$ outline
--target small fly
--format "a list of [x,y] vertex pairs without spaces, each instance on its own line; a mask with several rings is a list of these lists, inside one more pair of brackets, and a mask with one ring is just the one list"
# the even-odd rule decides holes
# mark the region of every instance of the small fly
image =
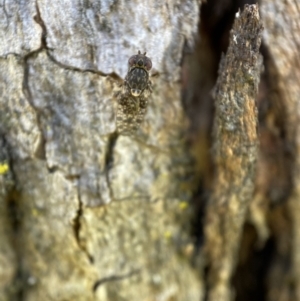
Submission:
[[130,57],[128,61],[128,71],[124,81],[121,86],[121,90],[117,94],[118,106],[116,120],[118,133],[125,135],[132,135],[140,127],[145,115],[148,103],[148,99],[152,91],[152,85],[149,79],[149,72],[152,67],[152,62],[150,58],[146,56],[146,51],[143,55],[139,50],[138,54]]

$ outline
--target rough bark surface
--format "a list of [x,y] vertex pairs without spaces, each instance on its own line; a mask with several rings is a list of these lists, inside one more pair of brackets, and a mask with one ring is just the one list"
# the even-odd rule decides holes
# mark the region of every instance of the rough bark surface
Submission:
[[221,60],[218,79],[214,92],[215,104],[216,108],[214,126],[214,137],[213,154],[215,166],[215,177],[212,194],[208,203],[205,227],[206,251],[209,263],[208,300],[212,301],[219,300],[231,300],[232,291],[230,285],[232,273],[236,265],[238,248],[247,210],[254,191],[255,166],[258,152],[257,125],[257,110],[255,101],[258,93],[258,85],[262,68],[262,61],[259,52],[262,28],[259,15],[258,6],[253,5],[245,7],[244,11],[236,14],[236,18],[230,34],[230,43],[226,55]]
[[[277,214],[274,221],[277,225],[275,228],[277,254],[273,262],[273,267],[269,274],[268,283],[267,300],[300,300],[300,201],[300,127],[300,57],[299,53],[300,45],[300,5],[299,1],[267,1],[262,1],[261,10],[265,31],[263,36],[264,42],[268,50],[268,62],[267,67],[272,78],[271,83],[272,92],[271,96],[271,101],[280,104],[281,112],[279,113],[284,119],[285,156],[289,157],[288,174],[286,178],[290,180],[291,186],[286,202],[285,215]],[[289,267],[287,270],[287,262]]]
[[[1,146],[6,147],[1,150],[1,197],[0,300],[188,300],[200,298],[199,281],[196,272],[189,263],[191,239],[186,233],[184,221],[190,215],[186,205],[190,197],[190,157],[186,151],[183,136],[187,124],[183,112],[180,99],[180,67],[184,45],[192,46],[199,18],[199,4],[196,0],[163,2],[159,1],[102,1],[3,1],[0,10],[0,90]],[[160,76],[156,81],[145,122],[135,137],[116,136],[115,132],[114,81],[105,75],[124,78],[127,68],[127,59],[139,50],[147,52]],[[10,172],[15,183],[13,191],[5,181]]]
[[[70,1],[30,0],[26,1],[0,0],[0,301],[80,300],[233,301],[300,301],[300,153],[299,142],[300,58],[300,1],[262,0],[259,7],[251,0],[209,0],[128,1],[124,0]],[[116,130],[117,99],[115,93],[128,70],[127,60],[139,50],[150,57],[158,77],[151,77],[153,88],[144,120],[134,136],[119,135]]]

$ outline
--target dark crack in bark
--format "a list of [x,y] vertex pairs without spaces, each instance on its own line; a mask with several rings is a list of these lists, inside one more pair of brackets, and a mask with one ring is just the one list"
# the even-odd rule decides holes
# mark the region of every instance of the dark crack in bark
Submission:
[[[90,254],[89,253],[85,246],[82,243],[80,237],[81,223],[81,219],[83,215],[83,205],[80,196],[80,192],[78,188],[78,194],[77,192],[78,200],[78,208],[76,213],[76,217],[73,220],[73,232],[77,243],[79,248],[85,253],[88,258],[90,263],[92,264],[94,263],[94,259],[92,255]],[[79,176],[78,178],[78,183],[79,181]]]
[[119,135],[117,132],[113,132],[115,133],[110,134],[108,138],[108,142],[106,150],[105,159],[105,175],[109,191],[110,199],[113,200],[114,200],[114,198],[112,188],[110,182],[109,175],[109,171],[111,168],[113,164],[113,159],[114,159],[113,155],[115,146]]
[[41,44],[41,48],[45,48],[48,49],[46,41],[47,32],[46,27],[43,20],[42,20],[38,4],[38,1],[35,2],[36,6],[36,10],[37,14],[34,17],[35,22],[39,24],[40,25],[42,29]]
[[36,50],[25,55],[23,59],[24,73],[22,90],[30,105],[36,113],[37,119],[37,125],[40,131],[40,138],[41,136],[40,142],[35,152],[35,155],[37,158],[45,160],[46,159],[45,146],[46,141],[44,137],[40,119],[43,112],[37,108],[33,105],[32,94],[30,90],[29,83],[29,70],[30,66],[29,61],[32,58],[36,57],[43,49],[47,49],[46,40],[46,28],[42,19],[41,18],[39,9],[38,5],[38,1],[36,1],[36,9],[37,13],[34,17],[35,22],[40,25],[42,29],[41,42],[40,47]]
[[126,274],[122,275],[115,275],[107,277],[102,278],[96,281],[93,287],[93,291],[95,292],[98,288],[101,285],[108,282],[115,281],[119,281],[133,276],[141,272],[140,270],[134,270]]

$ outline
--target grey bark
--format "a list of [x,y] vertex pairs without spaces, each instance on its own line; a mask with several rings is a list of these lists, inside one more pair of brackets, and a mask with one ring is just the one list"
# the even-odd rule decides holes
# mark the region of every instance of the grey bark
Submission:
[[[207,147],[197,152],[211,154],[214,163],[213,178],[202,227],[205,242],[199,247],[190,230],[194,215],[193,194],[197,187],[197,180],[207,162],[195,165],[186,139],[190,121],[196,129],[203,122],[196,111],[196,122],[188,120],[181,99],[183,86],[191,96],[196,73],[202,78],[201,90],[208,90],[212,76],[204,69],[187,76],[182,65],[185,49],[194,50],[199,21],[200,1],[106,1],[7,1],[0,2],[0,301],[23,300],[192,300],[225,301],[234,300],[235,294],[232,279],[239,267],[241,258],[245,260],[250,250],[245,224],[253,225],[257,234],[257,248],[264,248],[271,236],[275,241],[274,253],[265,280],[265,299],[275,301],[300,300],[299,171],[299,44],[299,3],[295,1],[262,1],[258,12],[257,6],[248,6],[236,16],[227,53],[222,58],[214,91],[215,109],[212,151]],[[117,104],[114,95],[116,85],[126,75],[128,58],[139,51],[146,51],[159,75],[153,79],[153,91],[143,124],[134,137],[117,135],[115,117]],[[281,164],[270,162],[265,144],[266,133],[257,122],[256,104],[264,91],[270,103],[280,106],[286,145],[291,158],[287,167],[283,151]],[[259,52],[261,37],[261,19],[263,26],[264,66],[268,79],[268,93],[258,84],[261,77],[261,59]],[[273,109],[266,115],[267,130],[280,140]],[[223,1],[213,9],[218,17],[230,5],[230,1]],[[202,58],[206,67],[214,54],[206,52]],[[281,198],[287,200],[275,210],[270,209]],[[192,61],[194,70],[200,67]]]
[[[1,42],[0,49],[0,97],[1,138],[7,150],[2,147],[1,201],[0,300],[170,300],[200,299],[199,283],[196,272],[189,263],[191,241],[183,222],[189,219],[189,209],[185,209],[191,193],[191,180],[185,180],[190,171],[190,157],[186,151],[183,136],[187,124],[183,112],[180,99],[180,66],[184,44],[192,47],[199,17],[199,2],[192,1],[170,1],[165,4],[160,1],[23,1],[4,1],[0,9]],[[135,137],[116,136],[113,82],[107,75],[124,78],[127,68],[127,59],[139,50],[146,51],[160,75],[154,86],[154,91],[145,121]],[[13,176],[15,184],[13,189],[4,181],[10,172]]]

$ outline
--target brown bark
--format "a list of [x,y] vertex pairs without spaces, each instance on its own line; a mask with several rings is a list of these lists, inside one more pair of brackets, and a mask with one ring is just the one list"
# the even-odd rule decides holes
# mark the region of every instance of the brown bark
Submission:
[[[274,271],[269,276],[268,300],[300,300],[300,225],[299,221],[300,213],[300,160],[299,132],[300,114],[300,58],[299,54],[300,46],[300,3],[297,1],[290,1],[286,2],[278,1],[264,1],[261,7],[262,15],[266,29],[264,36],[264,40],[268,51],[268,66],[273,90],[271,101],[276,101],[280,103],[282,110],[279,117],[284,118],[284,141],[285,153],[289,160],[285,160],[288,167],[288,172],[287,177],[290,183],[290,194],[285,201],[285,216],[278,216],[274,222],[278,225],[284,224],[281,228],[277,226],[276,230],[278,255],[274,261]],[[289,262],[289,270],[286,269],[287,262]],[[282,228],[287,230],[282,232]]]
[[[295,301],[300,300],[299,171],[299,81],[300,9],[297,1],[261,1],[260,7],[253,5],[243,8],[246,1],[166,1],[23,1],[5,0],[0,6],[0,301],[22,300],[120,300]],[[144,122],[133,137],[116,134],[116,110],[115,87],[126,75],[128,58],[139,50],[147,53],[159,75],[152,79],[153,89]]]
[[262,28],[257,5],[246,6],[243,12],[238,12],[230,34],[230,43],[226,55],[221,60],[218,79],[214,93],[216,112],[215,110],[213,153],[215,168],[215,176],[212,193],[208,203],[205,227],[206,251],[210,268],[209,273],[209,285],[208,300],[231,300],[231,295],[230,281],[236,265],[237,254],[243,226],[250,201],[253,196],[256,160],[258,152],[257,143],[257,110],[255,102],[257,95],[262,63],[259,52]]

